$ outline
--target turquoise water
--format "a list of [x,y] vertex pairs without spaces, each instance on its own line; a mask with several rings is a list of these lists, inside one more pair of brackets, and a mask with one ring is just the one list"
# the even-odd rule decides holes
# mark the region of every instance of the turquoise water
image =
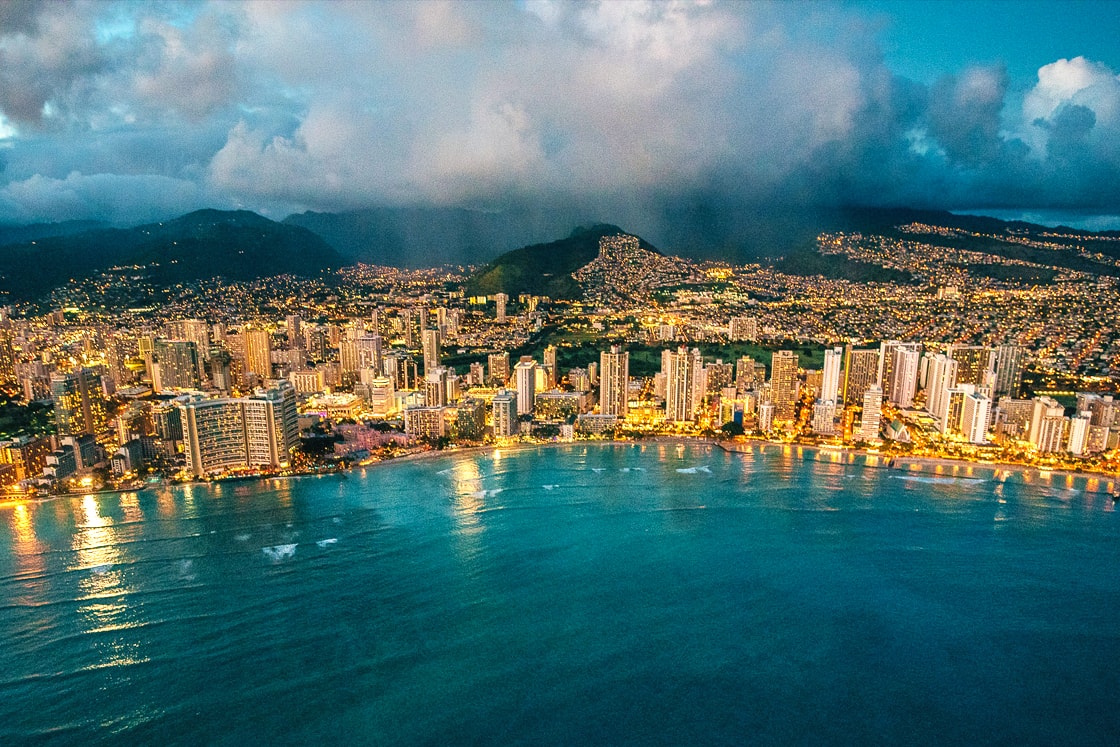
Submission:
[[330,742],[377,744],[1116,744],[1120,730],[1120,552],[1120,513],[1093,486],[914,477],[881,470],[763,455],[733,455],[701,445],[572,446],[401,463],[338,476],[70,499],[0,510],[0,744],[237,744]]

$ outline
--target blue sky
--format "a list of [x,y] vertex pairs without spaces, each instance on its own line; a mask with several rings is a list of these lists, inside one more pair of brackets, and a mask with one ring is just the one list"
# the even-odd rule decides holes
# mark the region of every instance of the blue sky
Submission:
[[623,210],[662,214],[680,204],[713,204],[722,212],[761,206],[885,205],[1054,216],[1102,228],[1120,224],[1120,2],[586,2],[302,2],[16,2],[0,3],[0,222],[16,223],[87,218],[123,223],[163,218],[200,207],[247,208],[275,217],[302,210],[340,211],[379,205],[457,205],[495,210],[528,205],[594,209],[607,221]]
[[845,6],[851,11],[883,19],[881,42],[886,63],[896,73],[930,84],[947,72],[977,65],[1004,65],[1017,86],[1025,87],[1033,84],[1039,68],[1057,59],[1081,56],[1096,60],[1117,62],[1120,58],[1120,4],[1112,0],[1065,0],[1061,2],[1026,0],[915,0],[909,2],[854,2]]

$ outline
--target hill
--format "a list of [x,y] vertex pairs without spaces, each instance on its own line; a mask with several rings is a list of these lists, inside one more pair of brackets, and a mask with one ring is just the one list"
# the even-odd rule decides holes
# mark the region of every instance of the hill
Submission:
[[578,222],[555,211],[541,210],[509,210],[499,213],[457,208],[404,208],[376,207],[368,209],[343,213],[307,212],[288,216],[282,223],[308,229],[320,236],[350,261],[402,268],[422,268],[446,264],[461,265],[481,264],[492,260],[503,252],[560,235]]
[[[579,298],[581,294],[580,286],[570,275],[597,258],[599,251],[599,238],[627,232],[611,224],[599,224],[589,227],[579,227],[566,238],[547,243],[530,245],[504,253],[473,276],[467,284],[467,295],[490,295],[501,292],[514,296],[523,293],[567,299]],[[661,255],[660,251],[639,237],[640,247]]]
[[113,266],[145,265],[152,281],[164,285],[219,276],[232,280],[246,280],[262,276],[282,274],[312,275],[347,262],[320,237],[301,227],[280,224],[248,211],[200,210],[172,220],[124,229],[100,229],[67,236],[56,236],[5,246],[0,258],[0,288],[16,300],[32,300],[73,279],[88,277]]

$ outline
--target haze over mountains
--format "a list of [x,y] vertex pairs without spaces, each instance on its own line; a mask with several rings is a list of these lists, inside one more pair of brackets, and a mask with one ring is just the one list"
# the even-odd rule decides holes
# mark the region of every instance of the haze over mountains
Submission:
[[[642,236],[643,247],[693,259],[716,259],[737,263],[764,261],[793,274],[825,274],[857,281],[878,280],[908,281],[902,273],[814,252],[814,238],[824,230],[895,234],[897,225],[917,221],[985,233],[1012,231],[1071,233],[1086,237],[1094,250],[1113,255],[1120,243],[1091,239],[1118,235],[1116,231],[1099,234],[939,211],[857,208],[745,213],[683,208],[656,221],[648,232],[644,223],[604,223],[567,210],[525,209],[499,213],[453,208],[381,208],[343,213],[300,213],[278,222],[248,211],[199,210],[169,221],[126,228],[111,228],[99,223],[81,222],[0,227],[0,288],[16,300],[34,299],[73,278],[87,277],[114,266],[147,265],[146,275],[155,282],[172,283],[221,276],[233,281],[280,274],[317,275],[324,270],[358,262],[406,268],[451,264],[483,266],[468,290],[483,294],[505,290],[571,298],[577,291],[569,274],[594,258],[601,235],[624,232]],[[1095,271],[1082,256],[1048,257],[1059,265]],[[1017,251],[1030,260],[1030,250],[997,246],[991,251]],[[977,241],[957,237],[946,242]]]

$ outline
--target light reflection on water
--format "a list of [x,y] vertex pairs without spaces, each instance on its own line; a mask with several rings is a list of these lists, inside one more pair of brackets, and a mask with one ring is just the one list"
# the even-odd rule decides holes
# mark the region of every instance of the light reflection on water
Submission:
[[[132,625],[129,620],[128,596],[132,591],[126,583],[126,569],[120,564],[124,558],[119,543],[120,537],[111,517],[102,515],[96,496],[86,495],[81,498],[80,511],[82,526],[75,533],[72,547],[76,552],[76,563],[69,569],[82,574],[78,583],[80,604],[77,608],[82,631],[90,640],[97,659],[94,668],[126,666],[147,661],[141,649],[141,643],[126,632]],[[126,518],[143,519],[137,498],[133,493],[132,498],[122,497],[121,502]]]

